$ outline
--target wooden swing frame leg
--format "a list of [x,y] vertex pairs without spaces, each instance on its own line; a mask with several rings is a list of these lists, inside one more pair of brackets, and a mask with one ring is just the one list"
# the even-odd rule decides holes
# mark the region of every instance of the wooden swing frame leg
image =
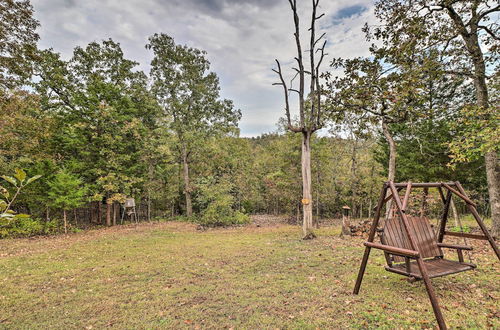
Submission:
[[[376,212],[370,231],[368,239],[368,242],[373,242],[380,217],[382,208],[386,198],[386,193],[388,189],[387,184],[384,184],[380,195],[379,201],[377,205]],[[360,289],[363,278],[370,253],[371,249],[368,245],[365,249],[364,253],[358,274],[355,286],[352,294],[358,294]]]
[[[495,241],[487,229],[479,214],[476,209],[474,205],[472,205],[466,201],[465,200],[468,210],[471,212],[482,231],[485,237],[486,237],[495,253],[498,259],[500,260],[500,252],[497,245]],[[457,181],[455,184],[459,191],[465,196],[467,196],[464,189],[463,188],[459,182]]]
[[[442,243],[444,238],[446,225],[448,218],[449,210],[451,203],[452,195],[451,191],[447,191],[446,197],[443,201],[444,205],[444,208],[440,224],[439,230],[438,239],[437,239],[439,243]],[[441,192],[441,188],[439,187],[440,188],[440,192]]]
[[436,319],[440,329],[443,330],[447,329],[447,327],[439,305],[438,299],[435,293],[430,279],[428,275],[427,270],[423,261],[420,255],[417,259],[417,264],[420,270],[421,275],[427,291]]

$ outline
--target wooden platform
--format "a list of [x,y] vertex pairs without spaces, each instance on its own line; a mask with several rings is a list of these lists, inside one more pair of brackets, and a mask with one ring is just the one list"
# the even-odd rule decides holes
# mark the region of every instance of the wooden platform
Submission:
[[[429,277],[432,278],[448,275],[465,271],[470,270],[476,268],[475,264],[461,263],[456,261],[438,258],[434,259],[429,259],[424,261]],[[412,261],[410,264],[410,273],[408,273],[405,264],[396,264],[391,267],[385,265],[385,269],[388,271],[407,276],[415,277],[417,279],[422,279],[422,277],[416,261]]]

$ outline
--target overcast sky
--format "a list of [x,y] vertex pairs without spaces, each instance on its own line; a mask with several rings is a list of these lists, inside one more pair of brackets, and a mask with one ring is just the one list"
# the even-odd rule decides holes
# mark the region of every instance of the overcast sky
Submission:
[[[287,0],[72,0],[32,0],[36,17],[40,22],[40,47],[45,48],[52,47],[67,59],[76,45],[84,46],[90,42],[111,38],[121,44],[126,57],[141,63],[140,69],[148,72],[152,54],[144,48],[149,36],[157,32],[163,32],[173,37],[179,43],[206,50],[213,69],[220,77],[223,97],[232,99],[243,114],[240,126],[242,136],[254,136],[275,130],[277,121],[283,114],[283,97],[281,88],[271,85],[277,80],[272,70],[275,57],[285,64],[294,58],[293,23],[290,8]],[[326,16],[320,20],[320,28],[327,33],[329,58],[364,56],[368,55],[368,45],[361,30],[364,23],[374,23],[372,0],[322,0],[319,5]],[[299,5],[304,14],[302,20],[305,36],[310,17],[307,11],[311,5],[310,0],[299,0]]]

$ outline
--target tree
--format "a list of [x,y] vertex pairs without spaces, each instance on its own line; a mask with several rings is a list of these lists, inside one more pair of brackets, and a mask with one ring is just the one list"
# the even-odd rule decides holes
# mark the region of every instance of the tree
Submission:
[[165,116],[171,120],[167,128],[172,130],[175,134],[177,139],[177,149],[182,167],[182,175],[184,184],[185,206],[187,216],[191,216],[193,212],[192,205],[192,196],[193,188],[191,183],[190,166],[193,155],[209,136],[217,135],[235,131],[241,115],[240,110],[235,110],[232,101],[220,98],[220,90],[218,76],[214,73],[209,71],[210,64],[206,57],[206,52],[190,47],[175,44],[174,39],[165,34],[153,34],[145,48],[153,50],[154,57],[151,63],[151,70],[150,75],[153,81],[152,89],[162,108]]
[[[283,87],[285,102],[285,110],[287,129],[293,132],[302,134],[302,151],[301,156],[303,220],[303,239],[309,239],[314,238],[313,227],[313,205],[312,188],[311,165],[311,138],[314,133],[323,127],[326,116],[322,111],[322,102],[321,98],[322,88],[320,83],[321,67],[325,54],[326,40],[321,42],[325,35],[316,36],[316,23],[324,14],[318,15],[317,11],[319,4],[319,0],[312,0],[312,9],[310,30],[309,59],[309,69],[305,68],[303,52],[300,36],[300,22],[296,0],[288,0],[293,14],[295,30],[294,34],[297,52],[296,62],[298,67],[294,68],[299,79],[299,89],[293,89],[290,81],[290,87],[285,81],[280,63],[276,58],[277,68],[272,70],[279,75],[280,82],[275,84]],[[290,93],[295,91],[298,95],[299,121],[297,123],[292,120],[290,102]],[[309,89],[306,91],[306,75],[309,75]]]
[[[119,44],[110,39],[101,43],[93,42],[84,47],[76,47],[72,58],[67,62],[61,60],[59,55],[49,50],[41,52],[37,73],[42,79],[35,86],[41,95],[44,109],[57,119],[59,129],[53,139],[53,152],[62,156],[62,162],[69,170],[79,173],[91,192],[93,201],[101,201],[109,198],[116,193],[131,195],[137,194],[142,190],[145,179],[141,174],[145,171],[146,164],[142,162],[144,145],[155,127],[158,108],[155,100],[147,88],[147,78],[143,72],[135,70],[137,62],[126,59]],[[111,203],[107,203],[106,224],[111,225]]]
[[33,18],[33,8],[28,0],[21,1],[11,0],[0,0],[0,89],[8,89],[17,87],[31,77],[32,60],[36,49],[36,44],[39,38],[38,34],[35,31],[39,25],[38,21]]
[[[372,29],[372,35],[383,42],[383,51],[393,57],[408,58],[408,52],[404,51],[409,47],[415,48],[417,53],[434,46],[440,50],[442,62],[446,65],[446,73],[453,75],[464,76],[472,79],[475,91],[475,104],[478,109],[469,124],[473,126],[483,122],[494,121],[498,110],[496,106],[491,104],[488,87],[488,71],[498,72],[499,39],[498,32],[498,25],[492,18],[500,12],[500,5],[495,1],[482,0],[434,1],[420,0],[416,1],[410,0],[398,1],[377,1],[375,14],[382,21],[384,25]],[[493,222],[493,231],[497,236],[500,231],[500,166],[498,160],[498,150],[494,148],[483,148],[488,186]],[[468,136],[456,138],[461,141]],[[492,139],[499,134],[493,134]]]
[[83,182],[76,176],[64,169],[55,175],[54,180],[49,183],[49,189],[48,194],[51,206],[63,210],[64,231],[67,233],[67,211],[78,207],[83,204],[86,193],[86,189],[83,185]]
[[[387,179],[391,181],[395,181],[396,169],[397,145],[391,126],[400,123],[410,126],[415,114],[415,108],[422,102],[419,94],[421,69],[404,63],[392,63],[386,58],[380,58],[377,53],[373,58],[335,59],[330,66],[335,69],[343,69],[344,76],[332,78],[327,74],[329,92],[328,105],[333,108],[332,113],[341,113],[344,122],[358,122],[360,131],[374,124],[379,124],[383,135],[389,148]],[[390,200],[386,210],[388,217],[390,210]]]

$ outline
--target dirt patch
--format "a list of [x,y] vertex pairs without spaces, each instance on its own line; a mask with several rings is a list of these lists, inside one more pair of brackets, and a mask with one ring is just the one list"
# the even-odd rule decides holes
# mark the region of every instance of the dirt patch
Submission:
[[276,226],[282,224],[296,224],[296,220],[295,217],[292,217],[284,215],[276,215],[262,214],[259,214],[250,216],[251,222],[254,225],[258,227]]

